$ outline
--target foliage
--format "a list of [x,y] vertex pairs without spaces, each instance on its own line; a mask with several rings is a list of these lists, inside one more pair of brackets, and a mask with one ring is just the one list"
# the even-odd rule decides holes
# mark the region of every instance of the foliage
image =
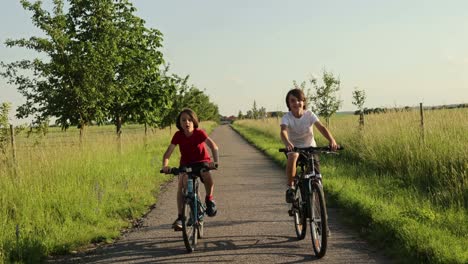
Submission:
[[362,127],[364,124],[364,111],[363,113],[364,108],[363,107],[365,102],[366,96],[365,91],[363,90],[359,90],[356,86],[355,89],[352,93],[353,97],[353,99],[352,104],[358,107],[358,109],[360,117],[359,123]]
[[112,119],[117,126],[117,132],[126,120],[137,119],[153,124],[161,122],[162,109],[168,107],[173,89],[166,87],[166,80],[160,77],[159,67],[163,62],[162,53],[158,50],[161,46],[162,35],[158,30],[145,28],[143,20],[134,15],[135,9],[128,0],[70,0],[68,13],[64,13],[63,0],[54,0],[53,14],[42,8],[41,1],[33,2],[21,0],[23,7],[33,13],[32,22],[45,33],[46,37],[32,37],[28,39],[7,40],[6,44],[10,47],[17,46],[32,49],[47,56],[47,59],[24,60],[1,65],[5,70],[1,75],[9,79],[9,83],[17,86],[19,91],[26,97],[26,103],[18,108],[18,117],[22,118],[33,115],[41,122],[51,116],[56,117],[56,122],[66,129],[73,124],[81,128],[94,122],[101,124]]
[[352,93],[353,97],[353,99],[352,104],[356,106],[358,109],[358,110],[362,112],[364,108],[363,107],[365,102],[366,96],[366,94],[364,90],[359,90],[356,86],[355,89]]
[[250,119],[265,119],[263,118],[267,117],[267,113],[266,108],[262,106],[263,107],[258,108],[256,101],[254,100],[253,104],[252,109],[248,110],[245,115],[242,115],[242,112],[240,111],[239,110],[238,119],[245,119],[243,118]]
[[167,114],[164,116],[161,127],[165,127],[174,124],[180,111],[185,108],[191,108],[197,115],[200,121],[207,121],[209,120],[219,122],[219,110],[217,105],[210,101],[210,97],[193,85],[188,84],[189,75],[183,78],[175,74],[168,78],[168,80],[175,89],[177,91],[171,96],[172,108],[168,110]]
[[294,87],[305,91],[306,96],[310,104],[312,111],[325,118],[328,127],[329,125],[330,117],[340,109],[342,101],[337,98],[336,94],[340,88],[340,80],[331,73],[324,70],[322,78],[323,82],[322,86],[318,84],[316,77],[312,77],[308,80],[313,88],[306,89],[306,81],[302,82],[299,86],[295,80],[293,83]]

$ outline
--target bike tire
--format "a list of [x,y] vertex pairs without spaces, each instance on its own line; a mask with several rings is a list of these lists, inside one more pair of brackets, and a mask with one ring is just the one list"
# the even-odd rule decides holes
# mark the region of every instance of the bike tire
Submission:
[[198,232],[197,234],[199,239],[203,238],[204,234],[204,222],[205,210],[199,199],[198,202],[198,209],[199,215],[197,229],[198,227]]
[[328,227],[328,222],[326,208],[325,199],[323,189],[320,183],[314,181],[311,186],[310,205],[309,210],[311,218],[310,221],[310,229],[313,248],[315,254],[318,258],[322,258],[326,254],[328,241],[327,233]]
[[182,231],[184,243],[188,253],[190,253],[194,251],[197,243],[198,241],[198,229],[196,226],[196,221],[195,221],[191,219],[195,219],[194,217],[192,207],[193,209],[193,202],[191,201],[186,201],[183,206],[183,211],[182,220],[183,218],[182,227]]
[[294,214],[293,216],[295,229],[298,240],[300,240],[304,239],[307,231],[307,223],[306,206],[304,202],[302,188],[298,186],[295,193],[295,199],[293,202],[293,210]]

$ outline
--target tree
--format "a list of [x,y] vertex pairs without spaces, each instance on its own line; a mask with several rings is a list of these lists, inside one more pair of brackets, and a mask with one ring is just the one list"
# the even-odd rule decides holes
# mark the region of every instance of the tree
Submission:
[[258,114],[257,117],[263,119],[266,117],[266,108],[264,107],[260,107],[260,108],[257,113]]
[[130,108],[132,112],[131,117],[132,121],[145,125],[145,133],[146,135],[148,125],[151,127],[163,127],[166,120],[166,116],[170,114],[174,102],[170,99],[175,97],[177,87],[172,76],[167,76],[167,74],[169,67],[167,66],[161,75],[150,76],[142,87],[137,92],[134,97],[136,99],[129,103],[131,104]]
[[258,117],[258,111],[256,102],[254,99],[252,110],[252,117],[253,119],[257,119]]
[[241,110],[239,110],[238,115],[239,116],[237,116],[239,120],[243,119],[243,115]]
[[360,117],[359,122],[360,126],[364,126],[364,105],[366,97],[365,91],[363,90],[359,90],[356,86],[355,89],[352,93],[353,97],[353,101],[352,104],[356,106],[357,106],[359,113]]
[[[65,129],[72,125],[78,125],[82,136],[85,127],[93,121],[102,124],[111,119],[115,122],[117,132],[120,133],[121,125],[133,116],[154,116],[154,104],[143,104],[144,108],[131,103],[144,99],[136,97],[150,94],[153,101],[156,97],[158,102],[167,102],[170,94],[164,86],[165,82],[160,80],[158,67],[163,63],[162,55],[157,49],[161,47],[162,35],[158,30],[144,28],[144,21],[134,15],[135,9],[127,0],[69,0],[70,5],[67,13],[63,13],[63,0],[54,0],[53,15],[43,9],[40,1],[32,2],[21,0],[23,7],[33,13],[32,19],[34,24],[46,34],[45,38],[33,37],[27,39],[7,40],[6,44],[10,47],[17,46],[32,49],[45,54],[47,59],[24,60],[6,64],[2,62],[1,66],[6,70],[0,74],[9,79],[9,83],[19,86],[18,90],[26,97],[26,103],[19,107],[17,117],[22,118],[34,115],[41,121],[51,116],[57,117],[57,123]],[[23,74],[24,71],[30,71],[30,75]]]
[[307,98],[310,103],[309,105],[313,112],[317,113],[320,117],[321,116],[325,117],[327,126],[329,126],[329,121],[331,116],[340,108],[342,101],[338,99],[335,93],[339,91],[340,87],[340,80],[331,73],[324,70],[322,79],[324,84],[319,86],[315,77],[311,77],[309,81],[312,87],[306,90],[306,83],[302,81],[301,85],[298,85],[297,82],[293,81],[293,85],[297,88],[304,90]]
[[191,108],[197,115],[200,121],[205,121],[210,120],[215,121],[219,121],[219,110],[217,105],[211,102],[209,97],[205,93],[194,86],[188,84],[189,76],[182,78],[174,73],[170,79],[176,90],[171,99],[172,103],[172,107],[167,112],[163,119],[162,126],[163,127],[169,126],[176,122],[176,118],[180,111],[185,108]]
[[162,35],[157,29],[149,29],[144,26],[145,21],[133,14],[137,10],[126,0],[115,1],[112,11],[114,15],[110,22],[115,28],[117,34],[114,36],[119,51],[117,54],[118,62],[115,66],[115,76],[111,85],[112,89],[108,95],[112,99],[109,110],[111,118],[116,126],[116,132],[120,136],[122,124],[129,120],[136,120],[141,122],[155,125],[160,122],[163,111],[170,103],[169,99],[174,91],[173,87],[169,85],[165,76],[161,76],[160,66],[164,63],[162,54],[159,50],[162,40]]

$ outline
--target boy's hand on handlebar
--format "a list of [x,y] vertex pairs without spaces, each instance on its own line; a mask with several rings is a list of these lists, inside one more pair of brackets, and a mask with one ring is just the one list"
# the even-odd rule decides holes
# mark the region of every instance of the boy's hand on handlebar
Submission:
[[209,162],[208,167],[210,168],[208,169],[214,170],[212,169],[217,169],[218,167],[218,163],[216,162]]
[[285,149],[286,148],[288,152],[290,152],[294,150],[294,146],[291,142],[287,142],[289,143],[285,145]]
[[336,151],[339,147],[336,142],[335,140],[332,140],[329,145],[331,151]]
[[167,174],[171,172],[171,168],[168,166],[164,166],[162,169],[163,173]]

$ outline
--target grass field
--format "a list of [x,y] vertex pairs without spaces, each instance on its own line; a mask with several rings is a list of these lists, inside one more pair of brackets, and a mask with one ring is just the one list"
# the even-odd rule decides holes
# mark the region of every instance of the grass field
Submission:
[[[119,145],[113,127],[90,127],[86,133],[85,140],[80,145],[78,130],[74,129],[64,132],[52,128],[46,136],[32,136],[28,138],[24,132],[17,136],[17,168],[11,167],[11,158],[0,167],[0,249],[0,262],[14,262],[37,263],[43,260],[47,255],[65,253],[91,243],[111,241],[120,234],[122,229],[132,226],[133,221],[148,211],[150,205],[154,203],[159,186],[171,178],[159,173],[163,153],[167,147],[176,128],[150,131],[146,137],[142,126],[126,126]],[[202,128],[210,132],[216,123],[202,123]],[[171,164],[175,166],[178,162],[178,150],[171,156]]]
[[[341,115],[332,119],[330,129],[338,142],[347,148],[337,157],[323,159],[324,183],[327,195],[331,204],[341,207],[346,214],[342,219],[349,219],[367,239],[380,246],[400,262],[411,263],[468,263],[468,219],[467,204],[468,180],[466,172],[468,159],[468,111],[464,109],[427,111],[423,139],[419,123],[419,116],[417,112],[403,112],[366,116],[366,125],[363,130],[358,127],[358,117],[350,115]],[[250,141],[278,162],[284,165],[284,156],[276,150],[283,146],[279,138],[279,119],[271,119],[258,121],[244,120],[235,122],[234,127]],[[322,146],[326,143],[321,135],[315,135]]]

